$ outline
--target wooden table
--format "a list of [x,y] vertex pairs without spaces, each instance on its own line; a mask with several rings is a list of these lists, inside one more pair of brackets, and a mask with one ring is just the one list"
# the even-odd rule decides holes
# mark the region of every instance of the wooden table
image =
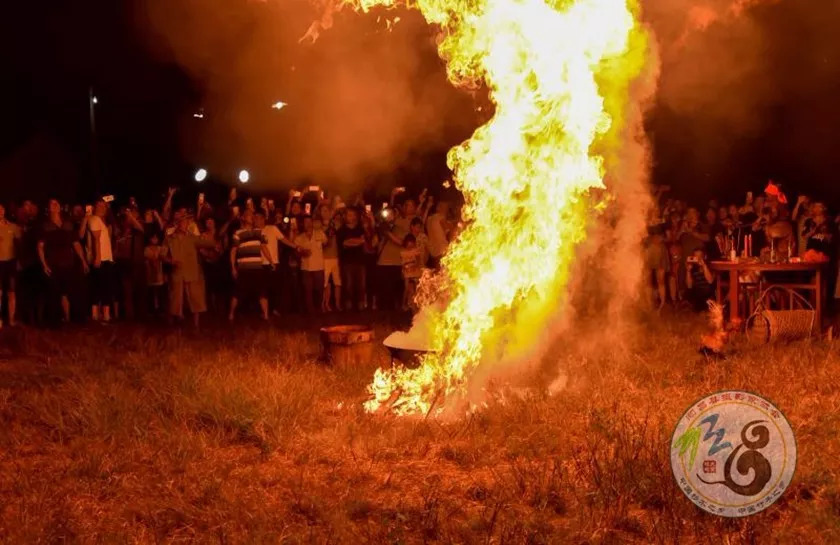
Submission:
[[797,271],[813,273],[813,281],[809,283],[786,284],[782,283],[777,284],[790,288],[811,290],[815,292],[815,309],[818,325],[822,319],[824,291],[823,282],[823,272],[828,262],[769,263],[747,261],[743,262],[717,261],[711,261],[708,268],[717,276],[716,288],[717,302],[722,304],[721,278],[728,272],[730,286],[729,291],[729,312],[730,320],[735,322],[738,318],[739,296],[740,288],[739,273],[754,272],[764,273],[773,272],[788,272]]

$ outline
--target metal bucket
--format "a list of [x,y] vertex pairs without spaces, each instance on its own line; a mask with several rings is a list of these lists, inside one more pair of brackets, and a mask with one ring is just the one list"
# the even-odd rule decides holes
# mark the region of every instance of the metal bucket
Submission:
[[368,364],[373,360],[373,348],[374,332],[370,327],[359,325],[340,325],[320,328],[321,354],[321,360],[337,367],[355,367]]

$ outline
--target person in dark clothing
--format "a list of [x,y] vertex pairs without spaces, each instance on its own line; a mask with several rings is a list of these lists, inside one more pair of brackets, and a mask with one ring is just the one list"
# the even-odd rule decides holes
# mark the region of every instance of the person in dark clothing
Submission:
[[39,226],[37,221],[38,207],[30,201],[24,201],[23,205],[18,212],[18,223],[22,230],[22,235],[18,260],[20,271],[20,294],[22,298],[23,317],[29,324],[40,324],[43,320],[43,316],[45,305],[45,281],[38,258],[37,251]]
[[828,257],[832,256],[834,252],[834,228],[830,219],[824,204],[817,202],[812,205],[811,210],[811,217],[804,222],[802,236],[806,243],[806,250],[813,250],[821,253]]
[[145,279],[146,273],[144,252],[146,231],[154,232],[154,223],[147,225],[140,223],[138,211],[134,208],[128,208],[122,211],[119,228],[115,235],[114,256],[121,289],[122,315],[129,320],[133,320],[138,313],[144,314],[145,304],[147,300]]
[[709,241],[706,242],[706,253],[712,260],[719,259],[723,256],[725,245],[726,230],[718,219],[718,213],[716,209],[711,207],[706,211],[705,218],[705,230],[709,236]]
[[88,267],[74,225],[62,217],[60,203],[53,198],[48,204],[49,217],[40,230],[37,247],[39,260],[49,288],[50,303],[59,302],[61,310],[61,317],[64,322],[69,322],[70,318],[71,299],[77,292],[81,283],[81,272],[88,273]]
[[686,275],[687,299],[696,311],[701,311],[706,308],[708,300],[714,298],[714,277],[706,262],[706,257],[705,252],[701,249],[697,249],[693,253],[687,260],[686,267]]
[[366,306],[366,278],[365,231],[359,220],[359,211],[353,207],[348,207],[346,211],[345,224],[337,232],[337,239],[343,285],[348,307],[361,309]]

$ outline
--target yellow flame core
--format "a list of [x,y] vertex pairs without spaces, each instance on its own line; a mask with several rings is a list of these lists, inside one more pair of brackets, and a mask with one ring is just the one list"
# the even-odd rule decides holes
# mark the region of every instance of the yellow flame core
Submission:
[[[365,405],[370,412],[386,405],[398,414],[427,413],[442,406],[441,400],[463,391],[468,377],[482,361],[526,349],[548,317],[561,305],[571,260],[577,243],[584,237],[588,209],[581,195],[590,188],[603,187],[606,149],[620,145],[616,129],[630,81],[638,75],[644,64],[631,50],[645,41],[645,33],[635,20],[635,0],[418,0],[408,4],[420,10],[428,22],[442,27],[441,55],[447,62],[448,75],[455,85],[486,84],[496,108],[494,117],[447,156],[456,184],[465,196],[465,227],[444,258],[442,276],[422,281],[420,293],[443,284],[448,302],[432,323],[432,343],[437,353],[426,357],[419,369],[378,369],[369,390],[374,398]],[[394,0],[348,0],[363,12],[377,5],[392,7]]]

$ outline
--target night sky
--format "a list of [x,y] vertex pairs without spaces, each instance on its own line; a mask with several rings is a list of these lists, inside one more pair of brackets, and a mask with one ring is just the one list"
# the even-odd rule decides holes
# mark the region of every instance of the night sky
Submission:
[[[66,199],[87,198],[97,190],[154,199],[169,185],[192,186],[191,171],[205,165],[219,184],[232,183],[239,167],[251,169],[256,190],[285,190],[294,184],[319,183],[347,189],[400,182],[416,185],[445,176],[445,149],[465,138],[481,119],[480,99],[450,87],[434,48],[433,33],[416,14],[400,13],[401,21],[389,32],[377,13],[365,17],[343,12],[314,45],[297,44],[317,12],[298,0],[275,2],[173,0],[53,2],[5,4],[2,17],[2,85],[0,89],[0,167],[4,199],[56,195]],[[700,203],[714,196],[741,200],[744,191],[760,189],[770,176],[782,182],[790,194],[799,188],[840,205],[838,138],[840,131],[840,38],[840,1],[807,3],[785,0],[755,6],[736,21],[723,20],[693,33],[677,47],[673,45],[686,23],[685,10],[671,9],[665,0],[651,1],[645,12],[660,41],[662,68],[659,97],[646,122],[654,150],[653,181],[672,185],[675,193]],[[100,182],[91,170],[87,90],[92,86],[99,100],[96,111]],[[277,99],[291,104],[279,112],[269,107]],[[201,121],[192,115],[203,107],[206,115]]]

